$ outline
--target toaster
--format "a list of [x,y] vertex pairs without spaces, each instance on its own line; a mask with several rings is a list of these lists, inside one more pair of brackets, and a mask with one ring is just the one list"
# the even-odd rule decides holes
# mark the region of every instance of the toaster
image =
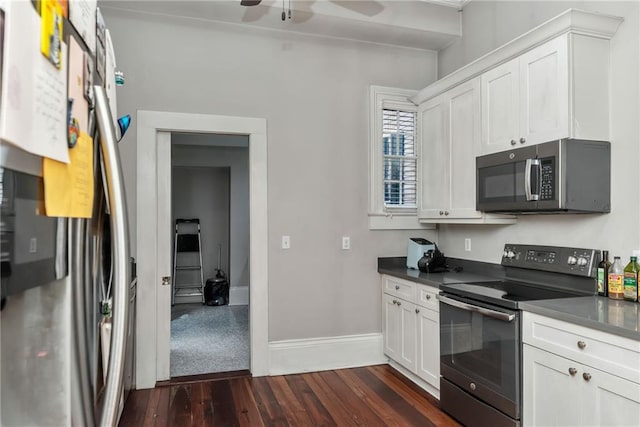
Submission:
[[423,238],[413,237],[408,239],[407,254],[407,268],[414,269],[418,269],[418,262],[424,255],[428,250],[435,251],[436,247],[434,243],[430,241]]

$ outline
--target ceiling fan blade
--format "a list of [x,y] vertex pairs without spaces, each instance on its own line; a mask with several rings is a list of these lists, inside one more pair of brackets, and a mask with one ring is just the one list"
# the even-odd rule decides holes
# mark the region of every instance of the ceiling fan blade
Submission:
[[255,6],[259,4],[260,4],[261,0],[241,0],[241,5],[244,6]]

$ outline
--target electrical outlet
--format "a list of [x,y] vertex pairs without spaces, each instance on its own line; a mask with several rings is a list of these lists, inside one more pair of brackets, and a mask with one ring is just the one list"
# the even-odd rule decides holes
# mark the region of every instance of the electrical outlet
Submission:
[[290,247],[290,236],[286,235],[284,236],[282,236],[282,243],[281,245],[282,249],[289,249]]
[[345,250],[349,250],[350,248],[350,237],[346,236],[343,236],[342,239],[342,249]]
[[464,243],[464,250],[468,252],[471,251],[471,239],[469,238],[465,238]]

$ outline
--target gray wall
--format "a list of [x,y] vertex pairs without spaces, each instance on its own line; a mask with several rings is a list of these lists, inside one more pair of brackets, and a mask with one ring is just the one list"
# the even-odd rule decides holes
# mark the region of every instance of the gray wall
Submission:
[[[134,113],[138,109],[266,118],[268,131],[269,341],[381,332],[381,302],[379,276],[376,270],[377,256],[406,254],[406,238],[415,235],[434,239],[434,232],[405,232],[369,231],[367,219],[367,187],[368,97],[370,84],[419,89],[436,80],[436,52],[309,36],[291,32],[259,30],[243,26],[140,14],[115,10],[105,3],[102,10],[113,38],[118,68],[126,73],[126,84],[118,93],[119,114]],[[120,144],[131,212],[131,226],[135,228],[136,149],[135,132],[129,132]],[[291,250],[281,250],[280,244],[281,235],[291,235]],[[341,251],[342,235],[351,236],[352,250]]]
[[[229,276],[230,286],[250,286],[249,255],[249,173],[248,148],[238,147],[215,147],[204,145],[197,146],[172,144],[172,162],[173,166],[206,167],[225,167],[230,169],[229,200],[229,247],[225,256],[229,261],[229,265],[223,268]],[[177,138],[183,142],[196,142],[201,141],[203,145],[208,141],[217,144],[220,139],[202,135],[193,135],[186,138]],[[217,262],[217,245],[213,248],[214,252],[211,262]]]
[[[439,243],[449,255],[499,263],[504,242],[575,246],[611,250],[611,256],[619,255],[628,260],[632,250],[640,248],[640,159],[639,58],[640,50],[639,2],[595,2],[589,1],[567,2],[519,1],[501,1],[491,2],[474,0],[464,7],[462,16],[463,38],[439,53],[439,70],[442,77],[571,7],[624,17],[624,21],[611,41],[611,117],[610,121],[612,152],[612,210],[610,214],[594,215],[551,215],[519,216],[517,224],[508,226],[445,226],[439,230]],[[472,239],[472,252],[464,252],[464,240],[467,236]]]
[[[172,174],[172,224],[175,224],[176,218],[196,218],[200,219],[201,235],[202,261],[204,280],[215,276],[215,268],[217,268],[218,254],[220,247],[220,266],[224,272],[229,272],[229,224],[230,168],[226,167],[173,167]],[[188,232],[192,229],[189,225],[180,228],[180,232]]]

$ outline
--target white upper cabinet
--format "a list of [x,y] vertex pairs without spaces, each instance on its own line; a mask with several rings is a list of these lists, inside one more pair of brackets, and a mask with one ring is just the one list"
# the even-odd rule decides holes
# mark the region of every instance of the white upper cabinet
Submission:
[[480,152],[480,79],[476,78],[453,88],[420,106],[419,111],[420,144],[419,191],[419,218],[428,222],[513,222],[513,217],[502,215],[488,215],[476,210],[475,159]]
[[482,74],[482,155],[526,145],[536,144],[562,138],[609,140],[608,114],[609,96],[609,57],[608,40],[575,34],[564,34],[528,51],[517,57]]

